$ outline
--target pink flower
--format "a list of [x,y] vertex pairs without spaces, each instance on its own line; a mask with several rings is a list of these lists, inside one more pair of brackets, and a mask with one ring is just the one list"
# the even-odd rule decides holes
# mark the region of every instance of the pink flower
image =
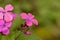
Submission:
[[12,12],[13,8],[14,9],[12,5],[11,4],[7,4],[9,5],[6,5],[4,9],[1,7],[0,8],[0,32],[1,32],[6,35],[9,34],[9,26],[10,28],[12,24],[12,20],[16,18],[17,15],[13,13]]
[[[6,5],[4,9],[1,7],[0,8],[0,19],[3,19],[3,15],[4,16],[4,20],[7,22],[12,21],[14,18],[15,20],[16,14],[13,14],[11,11],[14,9],[12,5],[11,4],[7,4],[9,5]],[[14,15],[15,15],[15,16],[14,17]]]
[[38,25],[38,21],[33,17],[35,16],[30,13],[27,14],[23,12],[23,13],[20,14],[21,18],[25,20],[27,26],[32,26],[32,22],[33,23],[36,25]]
[[26,31],[25,34],[29,35],[32,34],[28,31]]

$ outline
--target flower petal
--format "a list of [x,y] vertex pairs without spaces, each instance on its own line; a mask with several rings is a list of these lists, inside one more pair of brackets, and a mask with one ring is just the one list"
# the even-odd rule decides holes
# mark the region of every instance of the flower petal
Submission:
[[30,27],[31,25],[32,27],[32,22],[30,21],[26,21],[26,25]]
[[0,32],[2,32],[3,26],[0,26]]
[[9,29],[6,27],[5,26],[2,30],[2,32],[4,35],[8,35],[9,33]]
[[13,10],[13,6],[10,4],[9,4],[5,6],[5,10],[8,11],[12,11]]
[[4,11],[5,10],[1,7],[0,6],[0,11]]
[[7,22],[6,21],[5,26],[9,28],[10,26],[11,28],[12,22]]
[[35,19],[33,19],[32,22],[36,25],[38,25],[38,21]]
[[13,18],[16,19],[17,15],[18,14],[12,14]]
[[0,19],[3,19],[3,14],[4,13],[0,12]]
[[31,19],[34,18],[34,17],[35,16],[30,13],[28,13],[28,15]]
[[4,20],[7,22],[9,22],[13,20],[13,18],[12,14],[8,12],[9,13],[5,13],[4,16]]
[[16,19],[17,15],[17,14],[10,12],[8,12],[12,15],[13,19]]
[[27,14],[25,13],[21,13],[20,15],[22,19],[27,19]]
[[0,20],[0,25],[4,25],[4,20]]

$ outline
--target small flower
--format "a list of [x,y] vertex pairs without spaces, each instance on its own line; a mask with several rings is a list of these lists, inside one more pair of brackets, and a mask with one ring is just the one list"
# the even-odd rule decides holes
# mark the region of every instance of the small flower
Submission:
[[32,34],[28,31],[30,27],[30,25],[31,27],[33,23],[36,25],[38,25],[38,21],[33,17],[35,16],[30,13],[27,14],[23,12],[23,13],[20,14],[21,18],[25,20],[25,21],[22,25],[21,23],[21,28],[23,32],[24,33],[28,35]]
[[12,24],[12,20],[16,18],[17,15],[13,13],[12,12],[13,8],[14,9],[12,5],[11,4],[7,4],[9,5],[6,5],[4,9],[1,7],[0,8],[0,32],[1,32],[6,35],[10,34],[9,33],[9,28],[10,28]]
[[4,9],[1,7],[0,8],[0,19],[3,19],[3,15],[4,16],[4,20],[7,22],[12,21],[14,18],[15,20],[16,14],[13,14],[11,11],[14,9],[12,5],[11,4],[7,4],[9,5],[6,5]]
[[27,26],[32,26],[32,22],[33,23],[36,25],[38,25],[38,21],[33,17],[35,16],[30,13],[27,14],[23,12],[23,13],[20,14],[21,18],[25,20]]
[[28,31],[26,31],[25,34],[30,35],[30,32]]

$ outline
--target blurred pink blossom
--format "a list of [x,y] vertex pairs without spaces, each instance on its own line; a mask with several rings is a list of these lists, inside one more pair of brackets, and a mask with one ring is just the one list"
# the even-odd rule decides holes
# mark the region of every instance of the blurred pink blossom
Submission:
[[30,35],[30,32],[28,31],[26,31],[25,34]]
[[27,26],[32,26],[32,22],[33,23],[36,25],[38,25],[38,21],[33,17],[35,16],[30,13],[27,14],[23,12],[23,13],[20,14],[21,18],[25,20]]
[[14,9],[12,5],[11,4],[7,4],[9,5],[6,5],[4,9],[1,7],[0,8],[0,32],[1,32],[6,35],[9,34],[9,26],[10,28],[12,24],[12,20],[16,18],[17,15],[13,13],[12,12],[13,8]]

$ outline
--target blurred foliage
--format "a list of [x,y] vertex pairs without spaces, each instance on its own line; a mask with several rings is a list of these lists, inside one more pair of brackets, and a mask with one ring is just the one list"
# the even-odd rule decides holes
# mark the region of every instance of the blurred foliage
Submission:
[[[14,8],[13,12],[17,14],[18,14],[17,19],[13,21],[13,25],[11,26],[10,31],[11,31],[9,35],[5,36],[0,34],[0,40],[60,40],[60,0],[0,0],[0,6],[4,7],[4,6],[8,4],[12,4],[14,7]],[[27,12],[25,13],[31,12],[34,16],[35,14],[35,18],[38,20],[39,24],[38,26],[34,26],[34,25],[30,28],[31,34],[32,35],[26,35],[21,32],[21,30],[17,30],[17,28],[20,28],[20,24],[24,22],[25,21],[21,19],[19,15],[21,12]]]

